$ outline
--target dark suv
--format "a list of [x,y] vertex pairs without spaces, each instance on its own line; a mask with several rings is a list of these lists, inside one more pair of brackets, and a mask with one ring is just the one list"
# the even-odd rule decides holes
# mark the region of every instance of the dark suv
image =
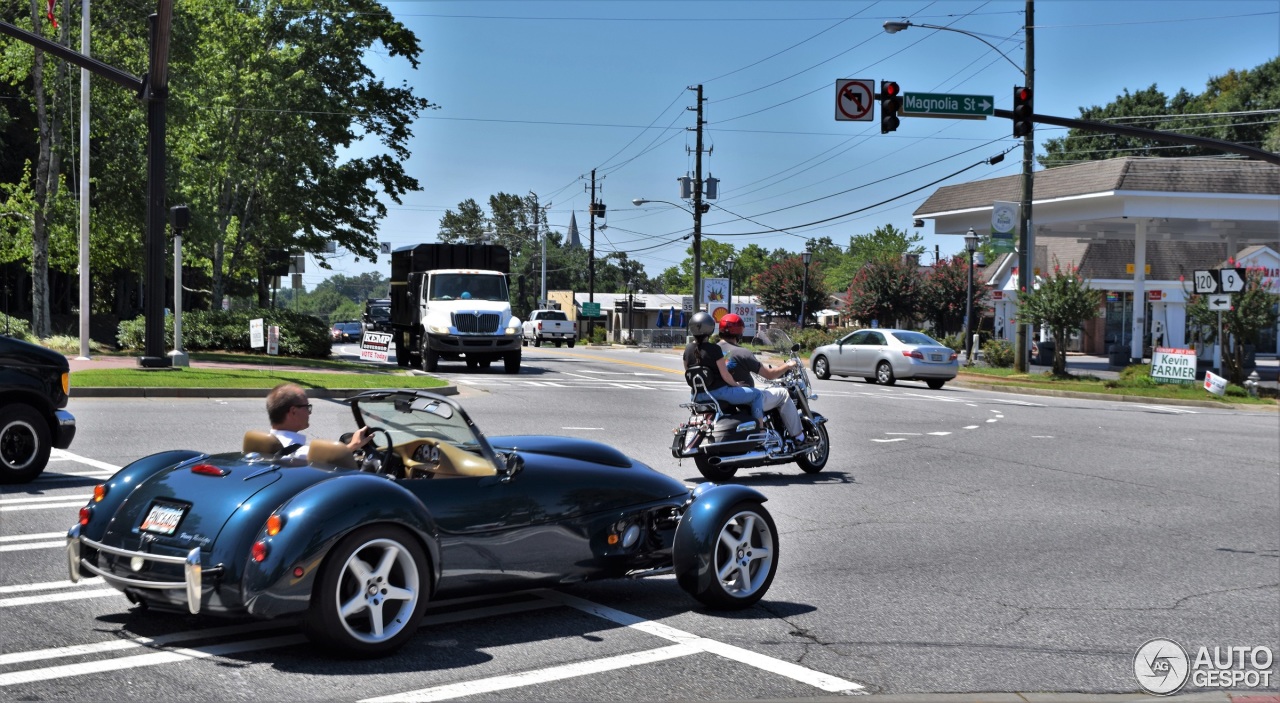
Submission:
[[361,322],[363,331],[391,331],[391,300],[387,299],[367,299]]
[[0,335],[0,483],[7,484],[28,482],[36,478],[45,468],[52,448],[64,449],[70,446],[76,431],[75,418],[65,409],[68,399],[70,370],[67,359],[57,352],[4,335]]

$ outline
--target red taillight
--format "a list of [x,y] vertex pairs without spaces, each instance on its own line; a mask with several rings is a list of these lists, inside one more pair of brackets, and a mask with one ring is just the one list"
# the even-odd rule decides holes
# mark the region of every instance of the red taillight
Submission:
[[230,471],[207,463],[195,464],[191,469],[192,473],[220,477],[224,477],[230,473]]
[[298,566],[294,568],[293,573],[294,577],[301,578],[305,572],[302,566]]
[[908,357],[924,360],[924,355],[920,351],[916,350],[903,350],[902,352],[903,356]]
[[106,497],[108,489],[107,484],[99,484],[95,486],[93,493],[93,502],[101,502]]
[[267,558],[269,551],[268,545],[263,541],[258,541],[253,544],[251,550],[251,556],[254,562],[262,562]]
[[273,514],[266,520],[266,531],[269,536],[273,536],[278,535],[285,523],[284,518],[278,514]]
[[88,506],[80,508],[78,519],[79,517],[79,524],[83,526],[87,525],[90,521],[92,514],[92,508]]
[[543,330],[542,329],[543,325],[541,321],[537,321],[537,329],[539,332]]
[[958,353],[954,351],[952,351],[949,357],[948,361],[953,361],[957,359],[958,357]]

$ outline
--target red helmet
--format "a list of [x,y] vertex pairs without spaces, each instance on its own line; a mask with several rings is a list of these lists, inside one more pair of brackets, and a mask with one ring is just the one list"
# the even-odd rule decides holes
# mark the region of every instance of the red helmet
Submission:
[[744,322],[741,317],[733,313],[728,313],[720,318],[719,323],[720,335],[740,336],[743,332],[745,327]]

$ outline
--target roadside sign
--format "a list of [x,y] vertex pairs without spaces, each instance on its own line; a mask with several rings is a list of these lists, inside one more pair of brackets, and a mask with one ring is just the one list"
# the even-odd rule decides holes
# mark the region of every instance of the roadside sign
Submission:
[[392,333],[384,332],[366,331],[362,337],[360,347],[360,357],[362,361],[375,361],[384,362],[388,361],[388,356],[393,337]]
[[873,112],[872,108],[875,103],[874,90],[874,81],[866,79],[837,79],[836,84],[836,101],[835,120],[840,121],[873,121]]
[[983,119],[987,116],[994,115],[993,96],[950,94],[920,93],[903,92],[903,107],[899,113],[906,116],[925,117],[938,117],[972,119]]
[[583,317],[595,318],[600,316],[600,303],[590,302],[586,302],[582,304],[582,313]]
[[687,315],[692,314],[693,310],[693,296],[682,296],[682,311]]
[[279,351],[279,327],[274,325],[267,328],[266,351],[267,355],[278,355]]
[[1213,311],[1229,311],[1231,308],[1232,295],[1225,294],[1209,295],[1208,302],[1208,310]]
[[1195,382],[1196,366],[1196,353],[1193,349],[1171,348],[1157,348],[1153,351],[1150,374],[1153,380],[1158,383],[1175,383],[1188,384]]
[[1241,268],[1224,268],[1217,271],[1222,293],[1235,293],[1243,291],[1245,284],[1245,269]]
[[264,328],[263,326],[264,320],[261,318],[250,320],[250,326],[251,348],[259,348],[264,346]]
[[1218,273],[1216,270],[1196,270],[1194,273],[1194,294],[1210,294],[1217,293],[1219,288]]
[[1204,389],[1209,392],[1219,396],[1224,395],[1227,383],[1227,379],[1217,375],[1210,371],[1206,371],[1204,381]]

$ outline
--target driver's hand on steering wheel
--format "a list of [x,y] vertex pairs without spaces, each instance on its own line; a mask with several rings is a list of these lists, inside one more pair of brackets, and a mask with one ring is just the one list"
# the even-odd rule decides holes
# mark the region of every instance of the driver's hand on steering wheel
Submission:
[[355,451],[359,449],[370,440],[369,426],[364,426],[359,428],[352,436],[347,446],[350,450]]

